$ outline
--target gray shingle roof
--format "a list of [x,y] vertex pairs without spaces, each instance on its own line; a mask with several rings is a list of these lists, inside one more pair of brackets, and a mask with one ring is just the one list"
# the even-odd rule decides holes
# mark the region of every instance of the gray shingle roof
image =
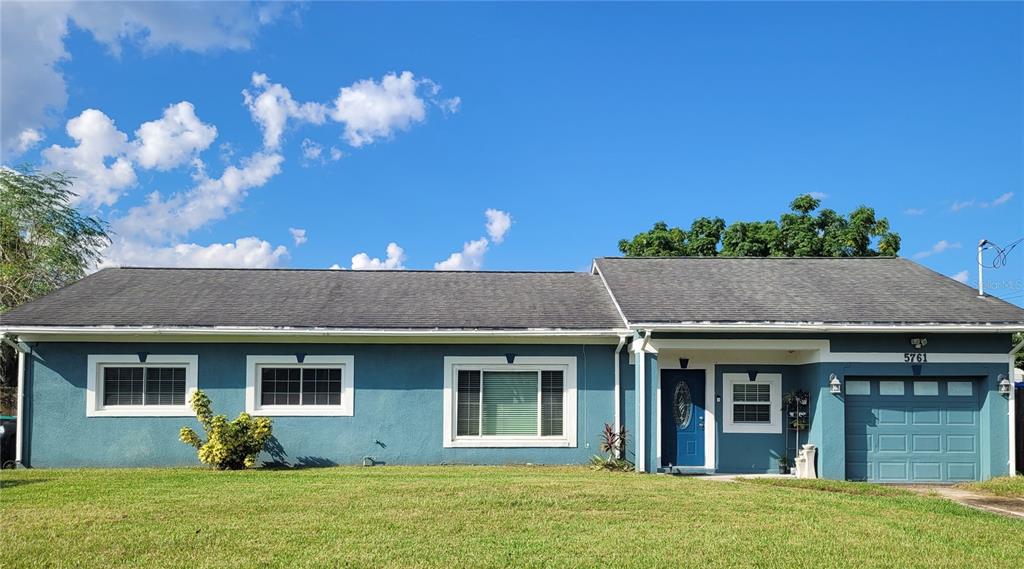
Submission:
[[609,329],[623,325],[599,277],[586,273],[470,272],[183,269],[104,269],[78,282],[0,316],[0,326],[64,326],[261,327],[421,329]]
[[733,323],[746,322],[854,324],[1024,324],[1024,310],[993,297],[978,298],[974,289],[903,258],[600,258],[596,263],[629,323],[693,323],[702,322]]

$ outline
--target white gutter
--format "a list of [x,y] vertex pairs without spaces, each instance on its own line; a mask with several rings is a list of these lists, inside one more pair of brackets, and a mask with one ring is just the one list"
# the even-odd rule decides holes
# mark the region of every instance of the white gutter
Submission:
[[[621,382],[620,357],[621,351],[627,339],[627,335],[620,335],[619,340],[614,353],[614,426],[616,434],[621,433]],[[620,454],[616,451],[616,457],[621,458]]]
[[1016,428],[1015,424],[1016,418],[1016,389],[1014,383],[1015,355],[1024,348],[1024,340],[1012,348],[1009,353],[1008,378],[1011,383],[1008,406],[1009,440],[1009,476],[1017,476],[1016,453]]
[[159,327],[137,326],[128,327],[96,326],[70,327],[66,326],[8,326],[0,328],[0,333],[6,333],[31,335],[92,334],[115,335],[137,335],[141,334],[164,335],[191,335],[320,336],[434,337],[438,336],[469,337],[539,337],[562,336],[613,336],[624,333],[624,329],[591,329],[581,330],[559,329],[489,329],[485,330],[441,329],[420,330],[416,329],[349,329],[270,327]]
[[810,323],[685,323],[675,324],[653,323],[634,323],[629,326],[634,330],[644,329],[657,332],[842,332],[873,332],[877,333],[894,332],[915,332],[928,333],[953,332],[976,333],[1011,333],[1024,331],[1024,322],[1015,324],[916,324],[910,325],[838,324]]
[[15,463],[20,466],[22,463],[24,430],[23,432],[24,414],[25,365],[25,353],[28,348],[24,343],[14,341],[3,334],[2,341],[15,349],[18,355],[17,372],[16,429],[15,438]]

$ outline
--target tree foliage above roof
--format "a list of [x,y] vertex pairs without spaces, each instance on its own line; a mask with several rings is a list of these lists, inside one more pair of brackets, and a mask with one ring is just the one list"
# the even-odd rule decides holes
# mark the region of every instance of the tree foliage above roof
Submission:
[[99,260],[102,249],[109,244],[105,224],[97,218],[82,215],[71,205],[73,180],[61,173],[39,173],[28,168],[17,170],[0,167],[0,313],[82,278],[88,268]]
[[652,229],[619,242],[619,250],[627,256],[721,256],[786,257],[839,257],[892,256],[898,253],[900,246],[900,236],[891,230],[887,219],[877,217],[873,208],[861,206],[844,216],[829,208],[819,209],[821,201],[809,195],[801,195],[790,203],[790,212],[782,214],[778,220],[756,221],[738,221],[727,225],[722,218],[700,217],[693,221],[688,231],[678,227],[670,227],[663,221],[656,222]]

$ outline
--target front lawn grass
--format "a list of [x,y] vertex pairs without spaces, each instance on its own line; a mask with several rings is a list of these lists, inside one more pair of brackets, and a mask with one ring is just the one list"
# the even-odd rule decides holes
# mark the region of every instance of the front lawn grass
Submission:
[[786,486],[708,481],[696,478],[600,472],[568,467],[463,467],[390,467],[222,472],[199,469],[69,470],[3,471],[0,475],[0,567],[51,566],[112,567],[132,566],[247,567],[389,566],[422,567],[543,566],[727,567],[747,566],[1024,567],[1024,523],[966,508],[948,501],[905,494],[815,492]]
[[1011,477],[1007,476],[990,479],[989,481],[960,484],[958,487],[983,493],[1006,497],[1011,497],[1024,498],[1024,476],[1019,476]]

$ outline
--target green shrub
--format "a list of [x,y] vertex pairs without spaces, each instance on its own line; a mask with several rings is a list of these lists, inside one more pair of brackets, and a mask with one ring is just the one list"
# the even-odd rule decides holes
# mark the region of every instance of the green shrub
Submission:
[[228,422],[225,415],[213,415],[210,398],[201,390],[197,390],[191,397],[190,404],[206,434],[207,440],[203,441],[195,431],[188,427],[182,427],[179,440],[196,448],[201,462],[222,470],[233,470],[252,467],[272,434],[272,421],[266,417],[253,418],[243,411],[235,420]]

